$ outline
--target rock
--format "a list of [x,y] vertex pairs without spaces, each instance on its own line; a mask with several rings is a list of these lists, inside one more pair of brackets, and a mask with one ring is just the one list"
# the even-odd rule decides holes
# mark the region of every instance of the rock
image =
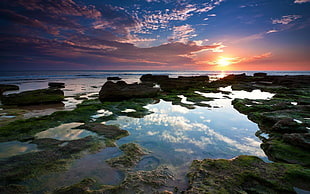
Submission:
[[308,149],[301,148],[301,147],[290,144],[281,140],[275,139],[275,137],[273,137],[266,140],[261,144],[261,148],[263,149],[265,154],[267,155],[269,160],[276,162],[283,162],[291,164],[299,164],[303,166],[310,166],[310,153]]
[[165,81],[169,79],[169,76],[167,75],[160,75],[144,74],[146,75],[142,75],[140,79],[143,82],[150,82],[159,83]]
[[273,82],[274,85],[280,85],[291,88],[295,88],[300,86],[303,85],[308,85],[310,82],[310,76],[306,75],[298,75],[294,76],[280,76],[274,77]]
[[15,94],[11,94],[2,96],[2,103],[5,105],[25,105],[44,104],[60,102],[64,99],[64,92],[58,89],[40,89],[38,90],[27,91]]
[[302,132],[307,132],[307,129],[300,124],[294,121],[294,119],[287,117],[289,118],[283,118],[274,124],[271,129],[272,132],[285,133]]
[[113,167],[122,169],[132,167],[138,163],[141,160],[142,156],[146,154],[141,147],[137,144],[131,143],[127,143],[129,144],[123,144],[120,148],[124,153],[124,154],[116,158],[113,158],[106,161],[109,164]]
[[254,73],[254,75],[252,76],[257,77],[266,77],[267,75],[267,73],[259,72],[258,73]]
[[19,90],[19,86],[15,85],[1,84],[0,85],[0,96],[6,91],[8,91]]
[[114,83],[110,81],[107,81],[102,87],[99,93],[99,99],[102,101],[117,101],[124,100],[132,98],[144,98],[153,97],[157,96],[159,92],[159,88],[154,88],[146,85],[140,84],[127,84],[127,83],[123,81],[119,81],[116,83]]
[[310,133],[293,133],[289,134],[285,134],[283,135],[283,139],[284,141],[293,145],[299,146],[307,149],[310,150]]
[[123,79],[119,77],[107,77],[107,80],[116,80],[117,81]]
[[49,82],[48,85],[50,88],[65,88],[65,83],[59,82]]
[[180,76],[177,78],[170,78],[166,75],[155,75],[147,74],[142,76],[141,76],[140,80],[144,82],[151,82],[159,84],[161,89],[165,91],[168,91],[180,89],[188,89],[194,87],[198,85],[203,85],[209,82],[209,77],[207,76],[190,76],[186,77],[184,76]]
[[309,190],[310,175],[308,170],[298,165],[283,164],[277,163],[266,163],[259,158],[254,156],[238,156],[237,158],[229,160],[220,159],[214,160],[215,159],[194,160],[187,175],[188,176],[189,188],[184,193],[241,193],[295,193],[293,188],[296,186]]
[[89,123],[76,127],[76,129],[85,129],[96,133],[110,139],[118,139],[122,137],[128,136],[129,135],[128,131],[124,130],[121,129],[116,126],[110,125],[106,125],[98,123]]
[[96,180],[91,178],[86,178],[81,181],[81,182],[74,184],[70,186],[65,186],[57,189],[52,193],[55,194],[64,194],[85,193],[89,193],[89,188],[95,184],[96,182]]

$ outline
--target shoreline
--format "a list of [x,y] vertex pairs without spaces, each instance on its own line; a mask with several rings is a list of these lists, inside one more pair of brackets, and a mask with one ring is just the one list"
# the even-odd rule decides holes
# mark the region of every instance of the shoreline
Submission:
[[[204,92],[219,92],[218,88],[221,86],[225,86],[232,85],[233,89],[244,90],[248,90],[259,89],[265,91],[275,91],[278,95],[277,99],[277,103],[283,102],[288,96],[279,96],[281,93],[291,91],[292,95],[297,93],[292,91],[296,89],[296,87],[294,87],[290,90],[283,88],[287,85],[282,86],[282,88],[274,87],[265,81],[267,79],[270,83],[269,77],[263,77],[241,76],[229,76],[225,78],[208,84],[206,89],[200,86],[196,86],[192,88],[184,90],[185,89],[181,89],[174,91],[170,91],[162,93],[158,98],[170,101],[175,104],[183,106],[187,108],[191,108],[191,106],[186,104],[182,103],[178,95],[182,94],[186,94],[187,99],[192,99],[196,106],[200,106],[204,105],[200,102],[207,100],[207,99],[197,95],[195,93],[196,90]],[[243,100],[245,101],[238,101],[233,103],[236,109],[243,113],[248,114],[254,110],[257,112],[256,108],[258,108],[258,112],[259,115],[262,111],[265,111],[267,107],[261,107],[266,103],[271,101],[261,100],[262,101],[255,100],[249,101]],[[119,110],[118,115],[124,115],[131,116],[139,118],[149,114],[143,107],[145,104],[150,102],[141,100],[135,101],[135,100],[125,104],[121,105],[128,110],[133,104],[136,111],[136,113],[131,112],[123,113]],[[94,100],[85,100],[78,108],[73,110],[72,113],[83,111],[93,111],[103,106]],[[304,100],[300,99],[299,95],[297,100],[295,96],[290,96],[290,100],[294,102],[300,100],[300,103],[308,103],[310,98],[308,92],[303,95]],[[187,190],[188,193],[195,192],[195,189],[202,189],[195,184],[199,183],[192,177],[190,182],[191,186]],[[122,184],[118,187],[113,187],[106,188],[112,192],[121,189],[125,189]],[[167,175],[162,181],[163,185],[159,185],[159,187],[163,187],[171,177]],[[261,122],[252,116],[249,119],[259,123],[260,127],[264,127]],[[89,117],[89,113],[88,116],[78,115],[79,119],[86,121]],[[57,112],[54,114],[52,114],[54,119],[55,117],[59,119],[61,118],[56,115],[65,116]],[[77,184],[78,185],[68,187],[62,189],[74,189],[81,184]],[[103,103],[104,107],[109,110],[109,104]],[[156,171],[155,169],[154,173],[168,173],[165,171]],[[286,110],[286,105],[282,105],[282,109],[278,110]],[[191,173],[195,174],[194,166],[193,165]],[[309,169],[308,168],[309,164],[305,164],[308,173]],[[296,172],[300,172],[300,167],[296,168]],[[252,84],[253,81],[261,83],[259,84]],[[263,104],[256,105],[258,101]],[[307,112],[302,114],[309,114],[308,110],[305,111]],[[306,177],[310,175],[309,174],[302,175]],[[77,118],[68,119],[73,121]],[[271,111],[273,109],[267,108],[267,110]],[[194,191],[193,189],[193,185],[196,185]],[[151,188],[153,183],[144,183],[147,184],[151,184]],[[250,107],[252,110],[246,110]],[[301,85],[302,87],[306,87],[305,85]],[[292,107],[287,105],[289,109]],[[137,176],[133,174],[129,176]],[[47,120],[50,118],[46,116]],[[89,181],[93,184],[95,182]],[[207,172],[200,172],[202,173],[208,173]],[[296,83],[299,85],[302,83]],[[117,106],[120,106],[119,102]],[[310,154],[307,151],[306,154]],[[284,77],[283,75],[279,78]],[[111,119],[112,117],[106,118]],[[202,177],[206,178],[205,175]],[[303,88],[299,90],[304,90]],[[251,106],[246,106],[250,104]],[[64,119],[66,120],[66,115]],[[282,127],[281,125],[277,127]],[[237,106],[237,102],[239,105]],[[113,112],[115,113],[115,109]],[[263,141],[266,144],[267,143]],[[140,186],[143,187],[143,185]],[[27,137],[28,138],[32,137]]]

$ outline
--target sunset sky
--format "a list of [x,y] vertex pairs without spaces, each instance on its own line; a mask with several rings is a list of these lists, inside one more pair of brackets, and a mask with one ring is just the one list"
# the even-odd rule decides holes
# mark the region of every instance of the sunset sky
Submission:
[[266,70],[305,70],[310,71],[310,0],[0,0],[0,70],[207,70]]

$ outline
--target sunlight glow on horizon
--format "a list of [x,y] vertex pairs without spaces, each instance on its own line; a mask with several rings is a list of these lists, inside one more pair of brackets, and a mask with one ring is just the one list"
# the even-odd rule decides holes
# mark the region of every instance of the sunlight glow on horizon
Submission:
[[219,58],[216,62],[218,65],[224,67],[232,64],[231,59],[233,58],[223,57],[219,57]]

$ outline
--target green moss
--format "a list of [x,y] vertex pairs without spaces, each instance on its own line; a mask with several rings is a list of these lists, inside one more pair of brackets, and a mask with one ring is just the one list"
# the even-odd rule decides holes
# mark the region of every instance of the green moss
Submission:
[[122,168],[127,168],[132,167],[138,163],[142,157],[142,156],[146,154],[146,152],[138,145],[133,143],[129,143],[127,144],[123,144],[120,148],[124,153],[124,154],[116,158],[113,158],[106,161],[109,164],[113,167]]
[[309,150],[308,150],[298,147],[285,143],[281,140],[275,139],[271,140],[269,140],[265,142],[261,145],[262,148],[265,152],[268,157],[273,161],[284,162],[296,164],[300,164],[304,166],[310,166],[310,155]]
[[[87,100],[77,106],[77,108],[71,111],[59,111],[47,116],[45,116],[27,119],[14,121],[0,128],[0,141],[22,140],[20,141],[31,139],[37,133],[45,130],[52,127],[55,127],[63,123],[78,122],[88,123],[92,121],[90,117],[95,114],[97,110],[104,109],[113,112],[113,115],[106,117],[101,118],[96,122],[100,122],[107,119],[112,119],[122,115],[127,116],[138,117],[142,117],[150,113],[147,109],[142,107],[154,101],[151,99],[131,99],[131,100],[116,102],[106,102],[102,103],[98,100]],[[137,111],[132,114],[121,112],[129,108]]]
[[3,96],[2,96],[1,100],[3,104],[8,105],[20,105],[39,104],[59,102],[60,102],[65,99],[64,98],[64,94],[61,90],[55,89],[38,89],[40,90],[27,91],[15,94],[11,94]]
[[264,192],[271,193],[294,193],[293,187],[295,186],[296,181],[293,180],[295,176],[301,174],[303,178],[302,182],[306,183],[310,181],[310,174],[309,170],[297,165],[266,163],[254,156],[240,156],[232,160],[225,160],[221,159],[217,160],[207,159],[200,161],[197,160],[192,163],[188,176],[189,180],[189,186],[188,193],[197,193],[201,192],[206,193],[264,193]]
[[89,192],[89,187],[93,185],[97,182],[93,179],[89,178],[86,178],[81,181],[81,182],[71,185],[72,186],[62,187],[60,188],[55,190],[53,193],[56,194],[78,194],[76,193],[83,194],[87,194],[92,192]]

